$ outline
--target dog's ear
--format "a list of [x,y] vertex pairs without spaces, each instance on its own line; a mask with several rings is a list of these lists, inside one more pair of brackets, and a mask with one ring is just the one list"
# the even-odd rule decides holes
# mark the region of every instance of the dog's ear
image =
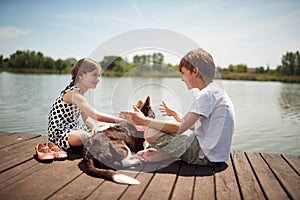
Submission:
[[150,96],[147,96],[146,100],[145,101],[143,106],[150,106]]

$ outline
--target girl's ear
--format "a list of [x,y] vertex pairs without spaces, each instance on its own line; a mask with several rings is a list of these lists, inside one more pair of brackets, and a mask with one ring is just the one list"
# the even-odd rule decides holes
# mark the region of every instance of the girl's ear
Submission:
[[78,79],[81,80],[83,79],[83,74],[82,74],[78,76]]

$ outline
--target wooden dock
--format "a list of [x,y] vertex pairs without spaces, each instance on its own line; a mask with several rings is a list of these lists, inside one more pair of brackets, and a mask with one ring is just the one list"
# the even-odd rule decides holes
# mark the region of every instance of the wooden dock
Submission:
[[0,132],[0,199],[6,200],[13,199],[40,199],[122,199],[126,200],[137,199],[177,199],[181,200],[190,199],[281,199],[289,199],[300,200],[300,156],[277,154],[255,153],[248,153],[237,151],[232,151],[231,156],[231,160],[225,164],[212,167],[204,167],[188,165],[183,162],[177,161],[167,167],[159,169],[153,172],[133,171],[122,171],[128,175],[134,177],[139,180],[142,184],[129,186],[118,184],[98,178],[91,177],[83,173],[78,166],[81,160],[80,155],[72,156],[67,160],[48,163],[40,163],[34,157],[36,144],[46,142],[47,138],[42,136],[20,133],[6,133]]

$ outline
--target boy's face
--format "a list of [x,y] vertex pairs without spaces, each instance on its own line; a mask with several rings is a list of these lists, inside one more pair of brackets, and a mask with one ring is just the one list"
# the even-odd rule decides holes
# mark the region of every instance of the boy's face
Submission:
[[188,70],[184,67],[182,67],[181,70],[182,77],[182,81],[184,81],[186,83],[187,87],[189,90],[195,87],[194,82],[194,78],[195,78],[192,72]]

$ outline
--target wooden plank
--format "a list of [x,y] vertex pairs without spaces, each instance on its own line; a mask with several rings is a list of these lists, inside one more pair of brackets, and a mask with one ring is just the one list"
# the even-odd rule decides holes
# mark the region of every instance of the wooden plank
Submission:
[[221,199],[219,200],[225,199],[232,200],[237,199],[241,199],[241,196],[238,188],[238,184],[237,181],[231,161],[229,161],[225,163],[220,163],[214,168],[217,168],[215,174],[216,195],[216,199]]
[[268,154],[262,153],[263,157],[271,168],[273,172],[277,177],[285,189],[288,193],[289,196],[293,199],[300,199],[300,180],[299,176],[288,164],[280,155],[276,154]]
[[1,199],[29,199],[33,200],[38,199],[45,199],[52,196],[52,194],[55,194],[59,189],[63,187],[74,179],[82,173],[78,168],[78,164],[79,160],[70,161],[66,160],[64,161],[59,161],[49,164],[44,164],[48,166],[42,170],[37,171],[34,175],[28,176],[12,185],[9,186],[0,191]]
[[[95,190],[87,199],[91,200],[93,199],[97,200],[99,199],[104,200],[119,199],[123,192],[129,187],[128,185],[120,184],[110,181],[104,181],[103,184],[99,185],[101,186]],[[120,173],[127,175],[131,177],[135,177],[137,174],[136,172],[130,171],[120,171]]]
[[[2,137],[6,136],[10,134],[11,134],[11,133],[0,131],[0,138],[2,139]],[[2,140],[0,141],[2,142]]]
[[187,164],[184,162],[182,162],[181,167],[179,173],[178,179],[177,179],[173,194],[172,193],[171,199],[173,200],[192,199],[193,196],[194,182],[195,177],[196,173],[196,166]]
[[27,177],[28,176],[35,175],[33,174],[40,170],[47,167],[47,165],[38,163],[36,160],[32,159],[30,160],[2,173],[0,173],[0,190],[10,185],[14,184],[19,181]]
[[[97,200],[98,199],[105,200],[114,199],[118,199],[118,198],[124,190],[128,187],[127,185],[123,185],[111,182],[112,181],[104,181],[103,184],[99,185],[101,186],[95,190],[87,199],[93,199]],[[120,191],[121,189],[121,193]]]
[[[125,192],[123,194],[120,199],[123,200],[128,200],[128,199],[132,200],[136,199],[140,199],[149,183],[150,183],[155,174],[155,172],[159,167],[159,164],[151,163],[144,165],[140,172],[137,176],[136,178],[140,181],[140,183],[139,185],[129,186]],[[154,172],[150,172],[153,171],[155,171]]]
[[177,161],[164,168],[158,170],[158,171],[153,178],[149,185],[146,189],[141,199],[147,199],[145,200],[153,199],[157,200],[158,199],[167,199],[170,197],[174,184],[176,180],[177,174],[180,166],[180,162]]
[[37,137],[39,138],[35,138],[19,143],[1,149],[0,154],[0,172],[2,172],[21,163],[33,158],[35,154],[35,146],[39,143],[43,143],[47,141],[47,137]]
[[66,185],[66,186],[62,188],[50,197],[49,200],[62,199],[66,200],[71,199],[69,200],[78,199],[85,199],[98,187],[105,181],[104,179],[96,178],[87,175],[83,173],[77,178],[70,183]]
[[31,134],[23,133],[11,133],[9,134],[4,135],[6,136],[1,137],[0,149],[1,149],[8,146],[22,142],[33,138],[40,137],[40,135]]
[[236,151],[234,151],[232,155],[233,157],[233,162],[241,191],[242,195],[242,198],[246,200],[249,199],[255,199],[253,200],[261,199],[265,199],[264,195],[262,191],[250,166],[244,153]]
[[253,168],[255,173],[258,178],[261,185],[267,198],[276,200],[279,199],[288,199],[288,197],[284,190],[282,188],[280,184],[268,166],[264,161],[259,153],[248,153],[246,154]]
[[300,174],[300,158],[298,156],[292,155],[284,154],[282,155],[284,159],[288,162],[297,173],[299,176]]
[[204,199],[206,200],[215,199],[215,193],[214,178],[214,174],[213,167],[199,166],[197,166],[196,169],[196,175],[195,184],[194,188],[193,199]]

